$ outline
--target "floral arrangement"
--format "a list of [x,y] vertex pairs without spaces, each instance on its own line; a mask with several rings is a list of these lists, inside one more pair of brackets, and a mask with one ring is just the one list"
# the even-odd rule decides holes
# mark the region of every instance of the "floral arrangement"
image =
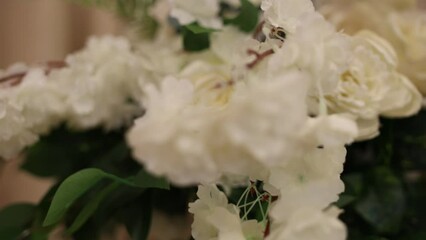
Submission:
[[64,61],[54,61],[38,65],[16,64],[0,72],[0,157],[5,161],[21,156],[23,169],[37,176],[56,178],[56,183],[38,204],[15,204],[0,211],[0,239],[45,239],[60,228],[61,235],[79,239],[97,239],[123,225],[132,239],[148,239],[153,209],[189,212],[193,215],[192,238],[198,240],[289,240],[400,239],[415,240],[426,239],[424,202],[426,198],[425,157],[425,113],[420,110],[426,90],[426,13],[415,0],[361,1],[349,0],[321,1],[297,0],[137,0],[93,1],[85,3],[100,5],[114,10],[127,19],[132,29],[126,37],[107,36],[91,38],[84,49],[68,56]]

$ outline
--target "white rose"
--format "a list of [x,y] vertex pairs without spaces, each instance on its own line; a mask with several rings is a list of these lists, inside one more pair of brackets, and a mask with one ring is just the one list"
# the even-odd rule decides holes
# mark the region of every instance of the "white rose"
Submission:
[[398,54],[401,60],[400,69],[401,72],[408,76],[424,95],[426,94],[426,43],[426,11],[416,10],[401,12],[395,12],[389,15],[389,23],[394,37],[390,39],[395,46],[397,46]]
[[426,22],[425,11],[416,7],[417,1],[413,0],[404,0],[380,1],[370,0],[366,1],[344,0],[339,0],[335,1],[329,0],[325,0],[319,2],[320,11],[325,14],[328,19],[337,25],[338,29],[343,29],[346,33],[354,34],[359,31],[365,29],[373,31],[391,43],[395,49],[400,62],[398,69],[414,83],[425,96],[426,93],[426,72],[424,66],[426,63],[426,49],[424,45],[426,29]]
[[[341,77],[336,92],[327,96],[328,107],[334,112],[343,113],[349,113],[355,116],[359,119],[371,119],[378,118],[380,115],[390,117],[404,117],[414,114],[420,109],[421,103],[421,95],[405,76],[397,72],[397,59],[396,54],[391,45],[383,39],[371,32],[364,31],[357,34],[353,41],[353,55],[348,70]],[[360,135],[358,139],[364,139],[368,136],[374,136],[377,130],[365,124],[369,122],[376,125],[375,121],[363,121],[362,127],[366,128],[359,131],[366,135]],[[373,132],[366,131],[368,129]]]

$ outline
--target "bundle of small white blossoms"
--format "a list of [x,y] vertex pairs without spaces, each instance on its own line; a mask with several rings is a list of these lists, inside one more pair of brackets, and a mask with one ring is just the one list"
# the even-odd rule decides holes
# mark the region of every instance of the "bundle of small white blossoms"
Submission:
[[[338,218],[340,210],[331,205],[345,188],[340,178],[346,154],[345,145],[357,140],[372,138],[379,133],[379,117],[405,117],[418,113],[423,97],[406,76],[398,71],[398,58],[391,45],[373,32],[363,31],[351,36],[337,30],[316,10],[310,0],[267,0],[251,2],[260,6],[263,14],[254,33],[246,33],[233,26],[224,24],[219,16],[221,1],[238,8],[240,1],[222,0],[158,0],[150,9],[151,16],[160,24],[156,37],[151,41],[132,42],[122,37],[91,38],[84,50],[70,56],[59,66],[49,64],[37,67],[15,65],[0,74],[0,156],[6,159],[13,157],[59,123],[65,122],[69,127],[83,130],[99,126],[110,129],[129,126],[127,140],[135,158],[153,174],[165,177],[173,183],[182,186],[200,184],[197,195],[199,199],[189,205],[189,210],[194,216],[192,232],[194,238],[200,240],[216,239],[221,240],[257,239],[278,240],[338,240],[346,238],[346,227]],[[199,52],[184,52],[181,38],[168,19],[175,19],[181,26],[196,22],[199,26],[212,30],[210,48]],[[220,191],[216,184],[225,189],[243,184],[249,185],[237,204],[229,203],[226,191]],[[262,205],[262,220],[249,219],[250,210]],[[256,196],[254,201],[247,201],[250,195]]]

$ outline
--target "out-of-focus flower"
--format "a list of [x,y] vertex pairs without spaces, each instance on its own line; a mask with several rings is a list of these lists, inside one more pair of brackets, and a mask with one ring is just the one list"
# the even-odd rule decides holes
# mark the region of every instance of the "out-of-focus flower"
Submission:
[[[383,39],[371,32],[367,31],[363,31],[354,36],[352,49],[353,55],[348,70],[342,74],[336,92],[327,96],[328,107],[334,112],[353,114],[356,118],[368,120],[376,118],[380,115],[390,117],[405,117],[416,113],[421,108],[421,95],[409,80],[404,76],[397,72],[397,58],[392,46]],[[365,121],[358,126],[363,127],[360,132],[365,135],[361,135],[357,138],[364,139],[377,135],[379,129],[372,127],[377,125],[375,121]],[[369,122],[371,125],[365,125]]]
[[399,70],[411,80],[425,96],[426,93],[426,72],[424,66],[426,62],[426,49],[423,44],[426,40],[426,22],[425,11],[416,7],[417,1],[413,0],[376,1],[372,0],[364,1],[349,0],[341,1],[325,0],[320,2],[319,6],[322,13],[340,29],[343,29],[346,33],[353,34],[361,30],[366,29],[373,31],[391,43],[395,49],[400,62],[399,66]]
[[344,145],[353,141],[357,134],[357,128],[355,124],[351,119],[344,116],[334,115],[329,116],[323,116],[310,119],[306,125],[306,130],[302,133],[301,138],[306,144],[303,154],[282,164],[270,169],[270,175],[267,182],[277,189],[280,193],[280,200],[276,203],[271,215],[276,219],[283,221],[300,208],[307,206],[321,210],[338,199],[338,195],[344,190],[344,184],[340,179],[340,175],[343,170],[343,164],[345,160],[346,152]]
[[137,120],[128,135],[128,141],[133,150],[135,157],[145,165],[150,172],[160,175],[165,175],[174,182],[180,184],[188,184],[200,182],[211,182],[215,180],[220,176],[216,165],[209,153],[205,143],[206,133],[215,117],[211,110],[202,106],[194,106],[194,87],[191,82],[184,80],[178,80],[172,77],[167,77],[161,84],[159,90],[152,84],[147,85],[144,90],[146,97],[144,100],[144,105],[147,110],[146,114],[141,118]]
[[281,28],[288,32],[294,32],[296,28],[299,24],[301,20],[299,17],[306,13],[314,13],[314,7],[312,1],[308,0],[262,0],[261,8],[264,12],[264,17],[266,22],[276,28],[280,27]]
[[271,235],[266,238],[266,240],[280,240],[284,239],[289,240],[344,240],[347,236],[347,231],[345,226],[338,218],[339,210],[333,207],[325,211],[320,211],[306,207],[297,210],[286,222],[272,225],[271,230]]
[[389,22],[393,34],[390,40],[398,51],[398,55],[400,59],[400,64],[399,68],[401,72],[408,76],[424,95],[426,94],[426,26],[426,11],[422,10],[412,10],[410,11],[390,13]]
[[66,58],[67,67],[54,71],[50,75],[51,81],[54,81],[58,89],[65,96],[66,114],[65,118],[69,125],[75,128],[82,129],[93,128],[91,127],[102,126],[108,129],[120,127],[127,122],[134,116],[140,114],[140,108],[130,97],[132,88],[143,73],[144,68],[140,66],[140,62],[137,56],[131,52],[130,44],[127,39],[118,37],[107,36],[102,38],[91,38],[88,42],[86,48]]
[[[45,133],[62,119],[65,107],[63,95],[55,87],[46,74],[42,67],[29,68],[22,64],[18,64],[12,66],[2,74],[0,74],[0,78],[7,79],[8,76],[13,76],[7,81],[3,82],[3,86],[0,86],[0,156],[6,159],[11,158],[19,154],[22,149],[34,143],[38,140],[39,135]],[[7,83],[12,82],[12,84]]]
[[[275,52],[268,60],[268,71],[272,73],[278,71],[282,68],[290,68],[295,70],[304,72],[309,75],[311,80],[310,85],[309,96],[315,100],[320,99],[326,94],[333,92],[336,88],[341,74],[347,68],[350,55],[350,42],[349,37],[336,31],[333,26],[329,23],[318,13],[314,12],[301,17],[302,24],[296,29],[294,33],[288,36],[284,45],[280,48],[275,50]],[[318,108],[316,104],[308,110],[313,113],[318,114]]]
[[181,25],[186,25],[194,22],[198,22],[202,26],[207,28],[220,29],[222,26],[222,22],[218,15],[219,13],[219,0],[170,0],[172,4],[171,15],[172,17],[176,18]]

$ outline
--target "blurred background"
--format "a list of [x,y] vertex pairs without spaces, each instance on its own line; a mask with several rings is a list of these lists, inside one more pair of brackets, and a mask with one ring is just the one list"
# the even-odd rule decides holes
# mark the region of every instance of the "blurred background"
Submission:
[[[0,0],[0,70],[16,62],[25,62],[29,64],[62,59],[68,54],[83,47],[88,35],[120,34],[123,30],[123,23],[111,13],[94,8],[84,7],[65,0]],[[0,174],[0,208],[12,202],[34,202],[38,201],[49,187],[51,181],[47,179],[37,179],[19,170],[19,160],[6,163]]]

